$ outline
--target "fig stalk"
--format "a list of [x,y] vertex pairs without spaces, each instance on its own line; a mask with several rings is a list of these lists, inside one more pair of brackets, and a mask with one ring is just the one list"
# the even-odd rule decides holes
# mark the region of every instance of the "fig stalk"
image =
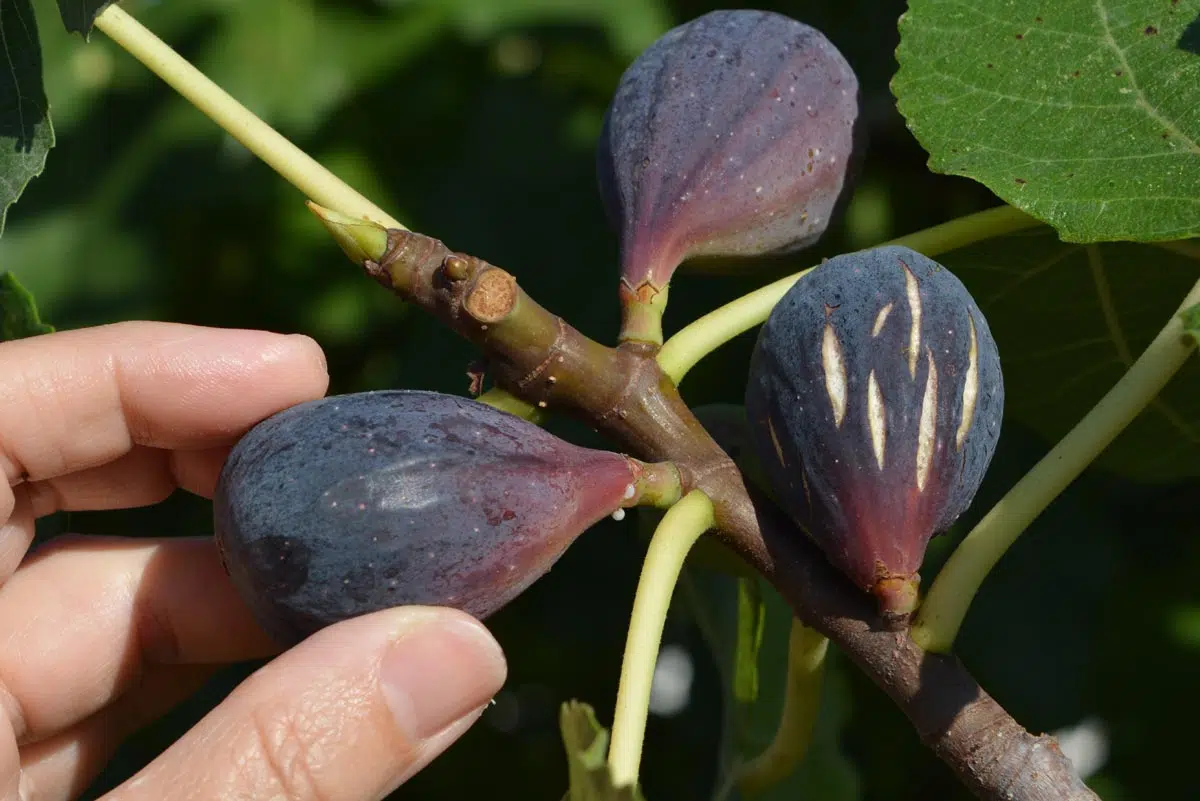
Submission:
[[667,511],[653,535],[643,566],[636,593],[621,671],[608,761],[616,788],[637,784],[652,683],[663,631],[673,592],[688,553],[699,538],[714,525],[713,506],[708,497],[700,490],[694,490]]

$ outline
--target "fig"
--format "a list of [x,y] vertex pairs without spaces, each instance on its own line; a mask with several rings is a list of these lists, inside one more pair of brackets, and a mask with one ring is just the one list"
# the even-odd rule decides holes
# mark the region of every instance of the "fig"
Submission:
[[721,9],[670,30],[648,48],[625,71],[607,111],[597,149],[597,169],[604,206],[620,237],[622,299],[626,306],[653,303],[683,260],[699,256],[754,256],[794,251],[818,240],[850,186],[858,150],[855,143],[860,98],[857,77],[846,59],[819,30],[775,12]]
[[776,306],[760,331],[752,356],[745,399],[753,446],[781,505],[852,582],[878,597],[881,611],[891,618],[908,614],[917,604],[920,566],[930,537],[947,529],[969,507],[992,458],[1001,429],[1004,389],[998,350],[986,320],[960,279],[936,262],[905,247],[887,246],[832,258],[800,279]]
[[214,499],[215,536],[227,572],[262,627],[283,645],[291,645],[328,624],[383,608],[409,604],[453,606],[483,619],[498,610],[550,569],[568,546],[597,520],[635,502],[635,485],[647,477],[642,463],[619,454],[575,446],[522,419],[473,400],[426,391],[389,390],[329,397],[288,408],[255,426],[234,447],[223,468]]

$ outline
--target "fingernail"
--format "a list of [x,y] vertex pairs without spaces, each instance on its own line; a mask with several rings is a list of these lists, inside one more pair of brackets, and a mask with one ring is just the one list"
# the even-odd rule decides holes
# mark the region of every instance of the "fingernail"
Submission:
[[414,741],[421,741],[436,734],[487,703],[502,685],[506,677],[505,659],[499,646],[482,625],[456,616],[438,617],[403,634],[387,651],[381,664],[381,678],[384,693],[399,726]]

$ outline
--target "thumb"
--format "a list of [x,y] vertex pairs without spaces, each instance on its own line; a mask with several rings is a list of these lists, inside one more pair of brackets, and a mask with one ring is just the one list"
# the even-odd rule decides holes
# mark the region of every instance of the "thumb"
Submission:
[[505,656],[481,623],[460,612],[441,608],[403,607],[356,618],[322,630],[256,672],[193,729],[136,776],[113,793],[123,801],[186,799],[196,801],[236,798],[283,798],[292,801],[372,801],[383,798],[438,755],[473,724],[506,677]]

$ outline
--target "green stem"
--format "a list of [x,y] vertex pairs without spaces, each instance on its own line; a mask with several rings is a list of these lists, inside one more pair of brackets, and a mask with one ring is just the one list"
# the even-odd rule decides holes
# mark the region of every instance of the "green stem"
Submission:
[[[349,217],[370,220],[389,229],[407,230],[401,223],[339,178],[223,90],[197,68],[114,3],[105,8],[96,18],[95,26],[128,52],[311,200]],[[534,421],[537,410],[500,389],[494,389],[484,401]]]
[[793,618],[789,641],[789,659],[784,701],[778,728],[772,743],[758,756],[743,766],[739,772],[738,785],[743,794],[749,796],[761,794],[787,777],[803,758],[811,742],[817,714],[819,710],[824,667],[829,641],[824,635],[803,625],[798,619]]
[[[677,385],[695,364],[725,343],[765,321],[774,307],[799,279],[813,268],[809,268],[763,287],[731,302],[696,320],[671,337],[656,356],[660,367]],[[1008,205],[969,215],[892,240],[883,244],[905,246],[931,257],[990,238],[1040,225],[1040,221]]]
[[637,477],[633,485],[633,491],[628,495],[626,506],[649,507],[668,510],[678,504],[683,496],[683,480],[677,466],[672,461],[652,463],[626,457],[637,467]]
[[114,3],[97,16],[95,26],[132,55],[304,194],[322,205],[352,217],[370,219],[389,228],[404,228],[400,223],[336,176],[225,92],[198,69]]
[[546,416],[543,410],[534,405],[524,401],[499,388],[492,388],[478,395],[475,400],[524,419],[537,425],[542,425]]
[[618,340],[622,343],[631,342],[640,343],[657,348],[663,344],[663,334],[662,323],[669,295],[669,284],[659,289],[647,289],[642,293],[629,289],[622,279],[619,291],[619,296],[622,309],[622,321]]
[[709,497],[699,490],[694,490],[666,512],[651,540],[636,592],[620,678],[608,760],[615,787],[632,786],[637,783],[652,683],[664,626],[672,595],[688,552],[701,535],[714,525],[714,510]]
[[[1185,333],[1178,311],[1118,382],[1080,422],[994,506],[958,546],[936,578],[918,610],[910,633],[914,641],[927,651],[949,652],[970,604],[991,569],[1024,530],[1069,484],[1073,482],[1155,397],[1182,366],[1196,345]],[[1200,301],[1200,281],[1180,305],[1180,311]]]

